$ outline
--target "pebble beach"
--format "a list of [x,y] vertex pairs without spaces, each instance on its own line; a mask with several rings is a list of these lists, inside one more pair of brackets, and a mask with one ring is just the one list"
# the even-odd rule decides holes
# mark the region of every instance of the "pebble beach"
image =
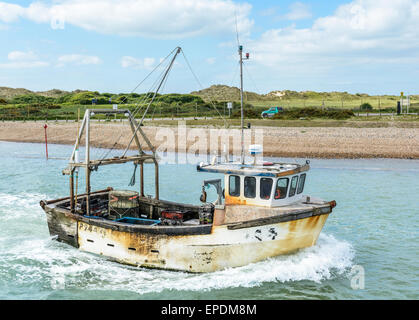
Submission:
[[[263,146],[264,156],[281,157],[322,158],[384,158],[419,159],[419,128],[415,126],[410,127],[390,126],[384,127],[367,128],[353,127],[252,127],[252,129],[263,129]],[[91,123],[92,145],[96,147],[109,148],[125,148],[131,136],[130,127],[125,123],[113,122]],[[36,142],[41,143],[45,142],[44,122],[0,122],[0,140],[15,142]],[[58,144],[74,144],[77,131],[77,122],[48,122],[47,134],[49,143]],[[173,144],[169,145],[168,151],[179,151],[177,144],[178,127],[160,127],[147,125],[142,128],[154,146],[158,148],[163,141],[158,137],[160,130],[172,130],[176,136]],[[209,128],[201,127],[202,132],[209,137]],[[192,145],[195,141],[187,141],[187,148]],[[186,135],[192,129],[188,127],[186,131]],[[114,140],[118,140],[116,146]],[[147,150],[146,144],[143,149]],[[135,148],[134,144],[130,147]]]

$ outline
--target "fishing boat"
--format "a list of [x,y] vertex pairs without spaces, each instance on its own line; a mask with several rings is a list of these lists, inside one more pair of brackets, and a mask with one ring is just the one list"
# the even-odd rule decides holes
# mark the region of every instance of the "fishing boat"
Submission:
[[[92,109],[86,110],[68,165],[62,173],[69,176],[70,196],[53,200],[41,200],[40,204],[46,214],[50,235],[56,239],[87,252],[97,254],[118,262],[135,266],[197,273],[210,272],[245,265],[314,245],[330,213],[336,205],[336,201],[326,201],[304,194],[304,188],[309,176],[309,160],[305,164],[258,161],[256,156],[262,152],[262,147],[257,145],[249,146],[249,152],[252,157],[250,162],[245,161],[243,133],[243,113],[242,46],[239,46],[241,85],[241,155],[239,161],[224,160],[215,156],[210,163],[198,163],[196,170],[224,175],[224,179],[204,180],[202,184],[201,206],[159,199],[159,165],[156,150],[141,128],[144,117],[153,100],[148,105],[139,123],[129,110]],[[127,155],[128,146],[121,157],[90,159],[90,129],[91,117],[95,114],[122,114],[126,116],[132,133],[130,143],[134,141],[136,145],[136,154]],[[140,191],[124,190],[114,190],[111,186],[103,190],[91,191],[91,172],[104,165],[121,164],[130,162],[140,166]],[[147,163],[154,164],[155,188],[153,197],[145,195],[144,184],[144,169]],[[82,195],[75,191],[75,179],[80,168],[84,168],[86,191]],[[207,201],[207,189],[212,186],[216,189],[217,198],[214,202]],[[84,159],[80,162],[79,147],[84,134]],[[162,84],[181,48],[178,48],[162,80]],[[144,152],[141,142],[146,143],[150,152]],[[157,94],[160,84],[153,97]]]

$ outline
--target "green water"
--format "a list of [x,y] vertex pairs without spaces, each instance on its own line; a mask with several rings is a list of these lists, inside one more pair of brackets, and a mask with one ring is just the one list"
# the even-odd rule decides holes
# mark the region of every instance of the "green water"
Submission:
[[[0,142],[0,299],[419,299],[418,242],[419,212],[419,161],[382,159],[368,160],[328,160],[312,159],[310,172],[304,193],[328,200],[336,200],[338,205],[328,219],[317,244],[310,248],[243,267],[207,274],[192,274],[154,270],[124,266],[51,240],[49,235],[45,216],[39,205],[40,199],[52,199],[68,195],[68,177],[60,174],[66,164],[65,160],[44,160],[44,145]],[[167,165],[160,166],[161,198],[198,204],[202,180],[218,175],[197,173],[194,165]],[[133,171],[132,163],[116,167],[102,168],[92,176],[94,190],[109,186],[126,189]],[[49,154],[55,157],[69,157],[71,146],[49,145]],[[146,190],[152,195],[154,174],[152,166],[146,166]],[[361,275],[360,270],[365,271],[364,278],[354,278]],[[295,159],[301,163],[306,159]],[[79,183],[83,185],[82,174]]]

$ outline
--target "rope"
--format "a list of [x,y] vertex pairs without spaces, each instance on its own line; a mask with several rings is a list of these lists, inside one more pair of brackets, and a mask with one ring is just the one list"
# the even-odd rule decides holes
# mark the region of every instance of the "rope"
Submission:
[[135,184],[136,177],[135,179],[135,177],[138,164],[136,163],[134,163],[134,169],[133,174],[131,178],[130,183],[127,185],[132,186],[136,185]]

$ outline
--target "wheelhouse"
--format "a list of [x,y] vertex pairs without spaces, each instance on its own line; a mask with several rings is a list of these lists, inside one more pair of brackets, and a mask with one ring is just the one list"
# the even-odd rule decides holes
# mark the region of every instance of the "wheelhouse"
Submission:
[[218,164],[204,166],[202,165],[198,166],[198,171],[225,173],[224,186],[225,205],[233,204],[254,205],[258,206],[273,207],[285,206],[292,203],[300,201],[302,199],[309,166],[307,161],[306,165],[292,164],[270,163],[265,163],[261,165],[252,165],[252,166],[233,164]]

